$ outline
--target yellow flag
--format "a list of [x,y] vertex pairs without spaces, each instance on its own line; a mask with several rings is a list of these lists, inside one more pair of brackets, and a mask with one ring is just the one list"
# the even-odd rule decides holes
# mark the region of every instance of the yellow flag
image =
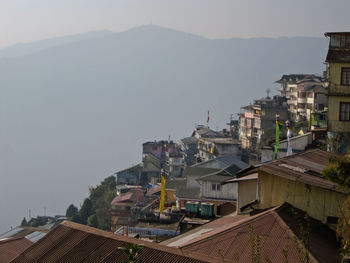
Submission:
[[165,194],[165,181],[166,183],[164,176],[162,172],[161,177],[161,192],[160,197],[159,212],[162,213],[163,213],[164,208]]

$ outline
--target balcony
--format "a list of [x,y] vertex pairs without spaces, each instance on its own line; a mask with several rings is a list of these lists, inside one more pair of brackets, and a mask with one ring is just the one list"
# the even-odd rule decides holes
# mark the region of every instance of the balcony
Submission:
[[297,103],[306,103],[307,102],[307,98],[305,97],[301,98],[299,98],[297,99]]
[[329,91],[328,95],[333,96],[343,96],[345,95],[350,96],[350,85],[340,85],[332,83],[331,83],[329,87]]

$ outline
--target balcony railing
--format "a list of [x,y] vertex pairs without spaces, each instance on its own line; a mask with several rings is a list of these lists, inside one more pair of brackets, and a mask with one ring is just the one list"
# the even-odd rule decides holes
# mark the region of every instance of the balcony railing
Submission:
[[306,103],[307,102],[307,98],[305,97],[303,98],[298,98],[297,101],[299,103]]

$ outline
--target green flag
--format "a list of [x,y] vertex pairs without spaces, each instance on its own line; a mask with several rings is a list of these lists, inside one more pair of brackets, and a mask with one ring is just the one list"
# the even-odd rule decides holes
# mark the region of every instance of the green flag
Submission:
[[280,129],[282,126],[282,125],[279,120],[279,114],[276,114],[276,138],[274,154],[274,159],[277,159],[279,148],[279,137]]

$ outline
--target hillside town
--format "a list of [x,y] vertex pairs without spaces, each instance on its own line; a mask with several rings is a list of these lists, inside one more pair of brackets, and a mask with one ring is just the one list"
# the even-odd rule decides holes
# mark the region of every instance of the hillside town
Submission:
[[[329,41],[328,53],[324,57],[326,65],[323,73],[286,72],[266,89],[266,97],[252,99],[249,105],[241,105],[239,114],[226,113],[230,118],[225,129],[217,130],[211,127],[210,111],[205,112],[206,120],[202,125],[196,125],[190,135],[176,142],[168,138],[151,138],[142,144],[142,155],[139,162],[114,173],[111,178],[113,182],[106,186],[110,191],[104,195],[104,204],[97,213],[89,212],[83,220],[86,199],[81,208],[72,207],[69,214],[53,217],[44,216],[23,221],[22,225],[0,235],[0,262],[123,262],[203,262],[349,262],[348,207],[343,210],[350,190],[339,181],[331,181],[324,173],[333,158],[347,158],[349,146],[350,122],[350,32],[330,32],[325,34]],[[272,88],[279,84],[278,95],[270,95]],[[106,214],[105,223],[102,228],[100,216]],[[95,201],[90,197],[93,206]]]

